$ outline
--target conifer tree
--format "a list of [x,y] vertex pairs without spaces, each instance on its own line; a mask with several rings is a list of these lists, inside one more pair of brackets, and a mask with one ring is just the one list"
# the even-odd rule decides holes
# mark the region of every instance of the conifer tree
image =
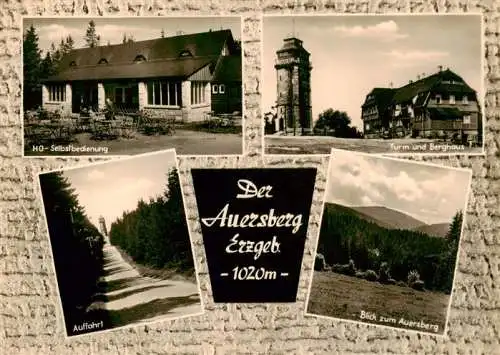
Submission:
[[95,22],[91,19],[88,25],[84,39],[88,47],[92,48],[98,46],[100,41],[100,37],[97,33],[96,31]]

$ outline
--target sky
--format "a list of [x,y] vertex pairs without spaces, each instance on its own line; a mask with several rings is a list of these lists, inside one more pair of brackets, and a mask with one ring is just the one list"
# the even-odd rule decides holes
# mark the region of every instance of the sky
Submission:
[[98,226],[98,217],[104,216],[108,230],[113,222],[122,215],[124,211],[131,211],[135,209],[139,200],[142,199],[147,202],[150,198],[159,196],[163,194],[167,185],[167,174],[171,169],[176,167],[176,159],[174,150],[151,154],[135,158],[120,160],[73,169],[66,170],[62,173],[68,179],[78,196],[79,203],[84,209],[91,222]]
[[274,67],[276,52],[282,45],[283,39],[294,35],[303,41],[303,46],[311,55],[312,72],[311,83],[312,109],[315,121],[320,113],[329,108],[346,111],[351,118],[353,125],[362,128],[361,107],[367,94],[375,87],[389,87],[391,81],[395,88],[406,84],[411,80],[416,80],[418,75],[423,73],[432,74],[438,71],[438,66],[448,67],[459,75],[482,96],[482,46],[481,17],[477,15],[430,15],[398,16],[373,15],[342,16],[300,16],[264,17],[263,34],[263,112],[268,112],[276,99],[276,75]]
[[[199,17],[195,18],[189,17],[175,18],[157,17],[149,18],[141,17],[125,18],[121,17],[113,18],[94,18],[97,33],[101,36],[101,45],[112,44],[122,44],[123,35],[132,36],[136,41],[160,38],[162,28],[165,33],[165,37],[176,35],[180,30],[185,34],[203,32],[210,30],[231,29],[234,39],[241,39],[241,17]],[[33,24],[39,37],[39,47],[44,53],[50,49],[51,43],[58,45],[62,38],[66,38],[70,34],[75,42],[75,48],[80,48],[85,46],[84,38],[89,21],[93,18],[40,18],[24,18],[23,23],[24,33]]]
[[450,223],[458,210],[464,211],[471,177],[471,173],[466,170],[460,170],[399,160],[367,155],[347,151],[337,150],[332,152],[329,171],[325,201],[342,205],[355,207],[366,206],[382,206],[402,212],[428,224],[439,223]]

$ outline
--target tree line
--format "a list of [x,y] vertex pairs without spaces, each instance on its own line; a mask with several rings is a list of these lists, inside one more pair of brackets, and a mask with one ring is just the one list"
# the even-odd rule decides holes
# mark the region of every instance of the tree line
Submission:
[[189,236],[177,170],[173,169],[168,174],[168,182],[163,194],[146,202],[142,200],[139,201],[135,210],[123,213],[121,217],[111,224],[109,234],[110,242],[123,250],[137,263],[160,269],[173,269],[183,273],[194,273],[194,266]]
[[409,273],[416,270],[425,284],[426,289],[450,293],[452,287],[454,272],[463,217],[462,212],[458,211],[451,222],[446,238],[435,237],[416,231],[385,228],[361,218],[352,211],[333,204],[326,204],[323,216],[318,246],[318,253],[322,253],[327,264],[344,264],[353,263],[358,270],[379,270],[383,263],[394,279],[398,281],[406,281]]
[[57,280],[67,328],[69,335],[73,332],[72,325],[81,324],[85,319],[86,310],[92,301],[92,296],[98,291],[98,280],[101,274],[103,265],[103,251],[104,239],[98,230],[90,221],[86,215],[83,207],[79,204],[77,196],[67,179],[59,172],[40,175],[41,188],[56,272]]

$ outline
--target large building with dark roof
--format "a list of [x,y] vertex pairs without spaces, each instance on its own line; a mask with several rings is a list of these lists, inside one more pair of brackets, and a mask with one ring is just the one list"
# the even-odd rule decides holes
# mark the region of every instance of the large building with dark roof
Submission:
[[362,117],[364,128],[364,134],[366,138],[394,137],[403,137],[407,136],[433,138],[458,139],[467,142],[480,143],[482,126],[481,121],[482,117],[476,91],[469,86],[460,76],[448,69],[444,70],[440,68],[438,72],[417,80],[399,88],[375,88],[367,95],[362,107]]
[[179,117],[186,121],[201,120],[206,112],[225,113],[242,112],[241,67],[241,49],[237,45],[230,30],[220,30],[140,41],[113,45],[76,49],[67,54],[61,61],[58,74],[48,78],[43,84],[42,99],[43,107],[50,111],[59,110],[67,114],[79,112],[83,107],[89,107],[95,110],[105,109],[106,100],[110,99],[118,110],[122,110],[126,112],[144,110],[154,115]]

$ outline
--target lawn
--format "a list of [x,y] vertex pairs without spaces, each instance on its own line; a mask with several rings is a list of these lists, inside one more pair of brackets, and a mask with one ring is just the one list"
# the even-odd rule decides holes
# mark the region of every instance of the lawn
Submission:
[[371,153],[448,153],[482,153],[481,147],[470,148],[466,147],[462,150],[460,146],[445,146],[445,143],[438,143],[428,139],[392,139],[388,140],[378,139],[353,139],[332,137],[318,136],[292,137],[288,136],[265,136],[265,154],[330,154],[331,148],[342,149],[360,152]]
[[[379,283],[327,271],[323,272],[315,270],[306,313],[311,314],[358,321],[443,335],[449,299],[449,295],[441,293],[426,291],[417,291],[410,288],[393,285],[383,285]],[[431,327],[400,323],[401,319],[408,322],[423,322]],[[362,319],[362,310],[369,318]],[[437,331],[432,327],[437,325]]]

